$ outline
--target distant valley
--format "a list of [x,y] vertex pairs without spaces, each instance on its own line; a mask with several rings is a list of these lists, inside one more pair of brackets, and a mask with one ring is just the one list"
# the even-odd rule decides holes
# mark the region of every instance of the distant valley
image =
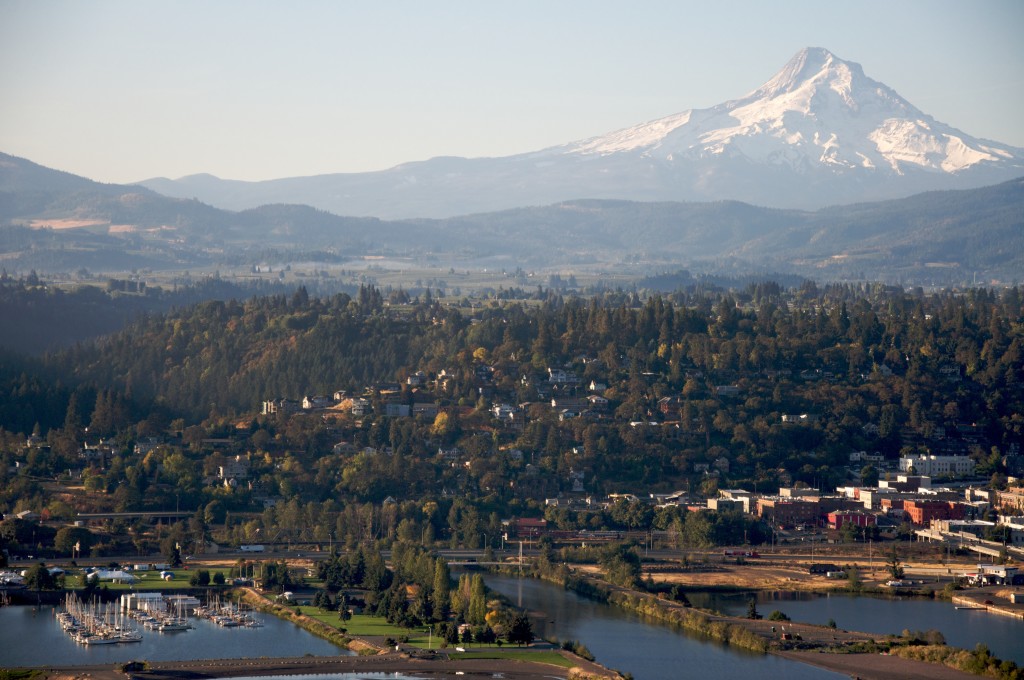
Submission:
[[[873,280],[924,286],[997,285],[1018,281],[1024,268],[1024,150],[970,136],[928,116],[861,69],[821,48],[806,48],[758,90],[710,109],[692,110],[599,137],[522,155],[487,159],[440,158],[373,173],[292,178],[250,183],[196,176],[176,181],[157,179],[137,185],[106,185],[0,153],[0,266],[10,272],[234,272],[304,263],[321,272],[340,267],[426,271],[514,271],[587,273],[598,283],[618,285],[684,269],[723,275],[794,276],[837,281]],[[419,272],[400,284],[410,286],[425,278]]]
[[559,271],[606,271],[622,268],[642,276],[688,267],[707,272],[778,272],[818,279],[851,280],[867,279],[935,285],[1016,280],[1024,269],[1024,179],[972,190],[933,192],[898,200],[808,211],[768,209],[737,202],[690,203],[583,200],[443,219],[387,220],[338,216],[302,205],[270,205],[234,213],[193,200],[167,198],[143,187],[100,184],[9,156],[0,158],[0,232],[3,267],[10,272],[140,271],[179,271],[200,268],[244,268],[263,263],[280,264],[297,261],[341,262],[375,255],[401,258],[430,267],[528,268]]

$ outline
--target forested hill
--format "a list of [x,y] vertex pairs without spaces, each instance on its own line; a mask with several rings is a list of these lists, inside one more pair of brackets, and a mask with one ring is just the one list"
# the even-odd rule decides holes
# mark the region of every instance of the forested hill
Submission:
[[[141,315],[163,313],[175,307],[181,308],[209,299],[246,299],[254,296],[293,291],[293,286],[274,281],[256,280],[241,284],[213,277],[177,284],[168,289],[149,286],[138,278],[124,279],[107,279],[94,285],[63,287],[41,281],[33,274],[21,280],[0,273],[0,325],[0,348],[28,354],[39,354],[90,341],[99,336],[116,332]],[[354,286],[332,283],[335,288],[355,290]]]
[[[18,451],[34,428],[49,447],[35,448],[25,462],[31,474],[49,476],[81,466],[80,443],[104,438],[115,447],[110,467],[88,471],[95,484],[114,490],[127,478],[136,496],[124,508],[168,501],[177,492],[195,508],[217,495],[199,482],[224,459],[206,439],[223,441],[253,462],[265,491],[316,503],[345,493],[361,502],[380,502],[390,494],[413,498],[449,490],[502,503],[553,496],[585,478],[586,490],[606,493],[627,488],[670,491],[711,480],[724,485],[840,484],[853,451],[878,451],[891,461],[907,450],[971,454],[982,472],[1005,470],[1000,457],[1024,444],[1024,316],[1020,289],[929,295],[876,286],[785,289],[767,282],[738,291],[681,293],[644,300],[621,292],[587,300],[550,295],[543,301],[490,305],[470,310],[428,299],[392,305],[374,288],[319,300],[304,293],[201,304],[140,321],[96,345],[80,346],[31,363],[4,356],[0,362],[0,440],[8,451]],[[367,400],[364,414],[337,409],[260,415],[262,400],[333,394],[340,389]],[[132,445],[147,436],[164,440],[163,454],[145,457]],[[438,415],[404,415],[393,406],[430,404]],[[232,502],[240,511],[256,501],[241,492]],[[161,475],[154,471],[161,456],[174,458]],[[451,450],[463,464],[454,465],[440,452]],[[711,465],[721,477],[702,476]]]
[[[66,377],[64,382],[117,390],[137,400],[154,400],[175,414],[198,420],[211,413],[235,414],[255,411],[264,399],[331,393],[340,389],[359,392],[379,381],[399,381],[415,371],[455,374],[447,390],[435,395],[442,403],[476,405],[480,395],[476,365],[485,363],[494,369],[495,400],[530,401],[519,379],[557,365],[575,368],[584,379],[606,382],[625,417],[639,416],[653,410],[656,398],[686,389],[687,373],[702,372],[701,384],[743,383],[748,394],[765,392],[771,399],[753,411],[833,408],[837,414],[854,403],[835,403],[835,393],[848,390],[830,387],[814,397],[794,397],[795,390],[775,389],[765,371],[791,376],[806,371],[826,372],[861,392],[861,377],[883,366],[911,382],[937,379],[943,367],[994,393],[979,401],[962,383],[945,383],[899,397],[908,411],[917,403],[915,418],[939,417],[956,390],[968,392],[957,405],[964,420],[989,420],[1020,396],[1021,302],[1016,288],[999,297],[981,290],[958,296],[911,296],[894,289],[858,290],[839,287],[786,292],[769,285],[749,287],[745,293],[675,297],[648,300],[552,299],[537,308],[514,304],[471,311],[428,302],[410,306],[388,306],[378,291],[364,287],[354,298],[343,294],[325,299],[310,298],[302,289],[292,296],[261,297],[245,302],[206,302],[171,314],[147,318],[99,344],[76,348],[50,358],[49,365]],[[870,400],[878,407],[893,400],[893,395],[877,393]],[[872,418],[860,398],[854,411],[863,421]]]

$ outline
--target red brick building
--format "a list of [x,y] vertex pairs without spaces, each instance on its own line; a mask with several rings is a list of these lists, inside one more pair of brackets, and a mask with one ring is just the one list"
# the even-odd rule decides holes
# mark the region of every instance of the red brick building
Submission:
[[518,518],[511,521],[509,537],[523,538],[523,539],[539,537],[547,532],[547,522],[545,519],[525,518]]
[[818,525],[821,514],[819,499],[759,498],[757,502],[757,516],[774,525],[790,526],[807,525]]
[[833,529],[839,529],[846,524],[852,524],[858,527],[874,526],[876,523],[876,517],[871,514],[862,512],[838,511],[828,512],[827,518],[829,527]]
[[965,519],[965,508],[963,504],[949,501],[913,500],[905,500],[903,506],[908,519],[914,524],[920,526],[930,526],[932,519],[943,520],[954,520]]

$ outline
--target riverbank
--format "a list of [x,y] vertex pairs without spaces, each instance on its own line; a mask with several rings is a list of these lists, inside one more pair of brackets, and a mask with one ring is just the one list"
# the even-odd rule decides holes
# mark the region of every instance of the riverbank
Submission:
[[978,676],[941,665],[883,654],[842,654],[808,651],[780,651],[772,652],[779,656],[863,680],[977,680]]
[[[728,616],[705,610],[697,610],[680,603],[643,591],[621,587],[561,565],[547,574],[545,580],[615,606],[662,621],[734,646],[767,653],[856,676],[882,679],[915,677],[963,679],[983,675],[1000,678],[1018,677],[1015,663],[998,661],[982,648],[970,651],[944,645],[928,645],[929,634],[882,635],[789,621],[775,621]],[[859,673],[862,668],[870,673]]]
[[398,673],[423,678],[447,677],[458,673],[467,677],[492,678],[496,675],[515,680],[543,677],[577,680],[618,677],[611,675],[598,675],[587,669],[577,669],[527,661],[503,659],[450,659],[446,656],[415,656],[403,653],[388,653],[369,657],[308,657],[265,659],[232,659],[150,663],[145,671],[134,671],[127,675],[107,665],[101,666],[80,666],[44,669],[43,679],[48,680],[123,680],[127,677],[139,680],[198,680],[230,677],[351,673]]
[[[620,680],[621,676],[616,672],[565,650],[550,649],[538,650],[555,654],[564,661],[557,664],[529,660],[530,647],[505,650],[473,647],[471,656],[492,655],[496,658],[467,658],[452,649],[427,651],[406,645],[399,646],[400,651],[396,652],[385,646],[383,640],[347,635],[325,622],[296,612],[293,608],[273,602],[254,589],[246,587],[239,589],[241,600],[259,610],[286,620],[317,636],[356,653],[358,657],[346,657],[338,662],[347,667],[354,666],[353,670],[335,672],[351,672],[368,670],[353,660],[363,659],[372,670],[409,673],[414,672],[411,668],[424,662],[430,663],[431,672],[443,672],[454,671],[469,675],[480,664],[489,669],[487,678],[498,672],[507,677],[515,677],[524,672],[520,665],[525,664],[531,667],[530,673],[544,669],[548,677],[564,677],[576,680]],[[275,660],[263,660],[259,667],[272,667]],[[565,676],[554,674],[553,668],[565,672]],[[220,667],[216,662],[210,662],[212,670]],[[290,670],[287,675],[300,674],[302,671]],[[267,671],[260,675],[273,675],[278,673]],[[379,670],[380,663],[389,667]],[[391,670],[397,664],[403,668]],[[221,674],[206,677],[226,677]],[[539,677],[528,674],[522,677]]]
[[1021,595],[1024,590],[1016,588],[990,587],[959,592],[951,598],[953,605],[962,608],[981,609],[995,615],[1005,616],[1024,621],[1024,598],[1020,598],[1021,601],[1014,602],[1010,595]]
[[350,650],[360,655],[371,655],[381,653],[383,648],[366,640],[346,635],[336,628],[314,618],[297,613],[293,608],[271,601],[253,588],[245,587],[237,589],[239,600],[262,612],[267,613],[287,621],[341,648]]

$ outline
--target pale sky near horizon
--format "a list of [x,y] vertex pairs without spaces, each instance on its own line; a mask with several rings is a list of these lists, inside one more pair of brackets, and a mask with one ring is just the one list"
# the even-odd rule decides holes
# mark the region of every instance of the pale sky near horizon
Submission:
[[505,156],[595,136],[693,108],[705,108],[740,97],[770,79],[801,47],[820,46],[863,66],[866,75],[888,85],[926,113],[971,135],[1024,148],[1024,0],[822,0],[609,2],[600,0],[379,2],[226,0],[0,0],[0,151],[100,181],[125,182],[206,172],[225,178],[252,180],[325,173],[379,170],[436,156]]

